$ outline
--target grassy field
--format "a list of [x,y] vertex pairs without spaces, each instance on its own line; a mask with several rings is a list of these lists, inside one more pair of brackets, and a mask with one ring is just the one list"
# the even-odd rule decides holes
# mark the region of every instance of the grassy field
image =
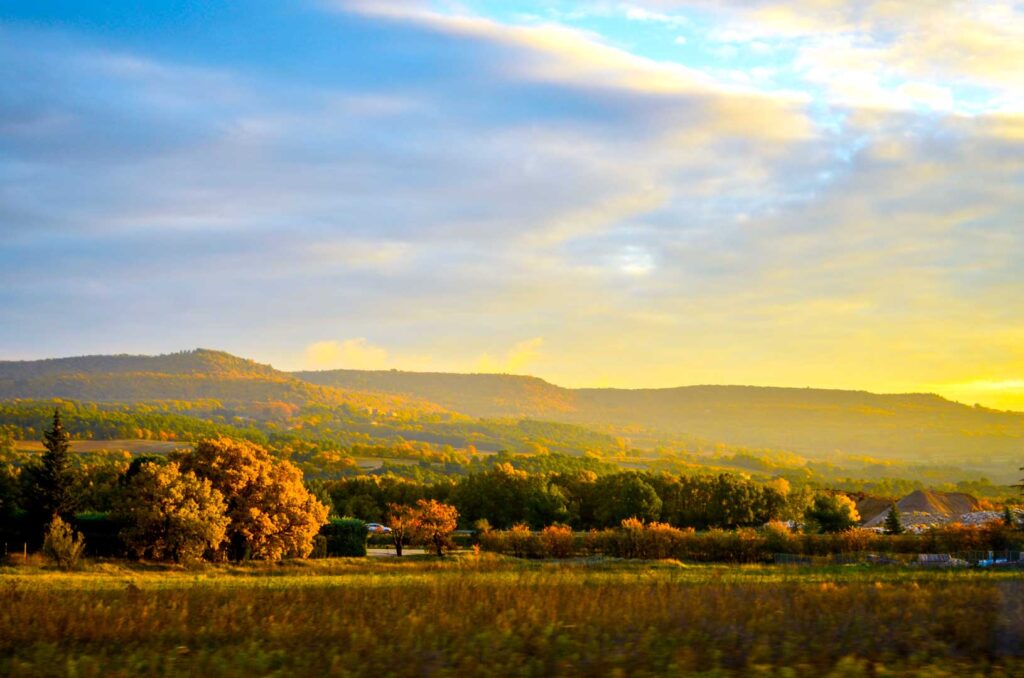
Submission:
[[40,567],[0,568],[0,675],[136,676],[141,675],[515,675],[520,676],[701,675],[1024,675],[1021,640],[1024,633],[1024,583],[1018,575],[974,572],[931,572],[853,567],[812,570],[763,567],[685,566],[672,562],[579,561],[562,564],[530,562],[467,554],[446,559],[332,560],[238,566],[209,566],[193,569],[91,562],[83,571],[67,574]]
[[[138,455],[161,455],[169,453],[173,450],[192,446],[187,442],[132,439],[116,439],[114,440],[77,440],[71,441],[71,450],[75,452],[126,451]],[[42,442],[37,440],[16,440],[15,445],[15,450],[30,452],[42,452],[44,448]]]

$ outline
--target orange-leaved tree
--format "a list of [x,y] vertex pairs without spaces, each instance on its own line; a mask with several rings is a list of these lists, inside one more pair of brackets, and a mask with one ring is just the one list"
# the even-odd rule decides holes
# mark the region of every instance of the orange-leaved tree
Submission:
[[417,502],[415,509],[415,524],[414,531],[417,541],[425,545],[429,545],[434,547],[438,556],[443,556],[445,548],[450,548],[450,538],[456,527],[459,513],[455,507],[435,500],[421,500]]
[[417,513],[412,507],[394,503],[389,503],[388,510],[387,526],[391,529],[391,535],[396,551],[396,556],[401,557],[404,542],[415,530],[417,523]]
[[274,560],[284,557],[307,557],[312,550],[314,538],[327,520],[328,508],[305,488],[301,471],[288,461],[274,458],[261,446],[246,441],[223,438],[201,440],[193,450],[175,455],[183,470],[207,479],[223,496],[227,504],[229,557],[236,559],[247,557]]

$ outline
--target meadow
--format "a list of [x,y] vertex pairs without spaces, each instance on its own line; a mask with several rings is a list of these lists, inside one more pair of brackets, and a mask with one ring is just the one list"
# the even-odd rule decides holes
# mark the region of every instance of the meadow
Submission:
[[460,553],[446,558],[334,559],[185,567],[90,561],[78,572],[64,573],[38,564],[0,567],[0,674],[8,676],[283,675],[420,676],[507,675],[524,676],[783,675],[787,676],[1024,675],[1024,580],[1012,573],[851,566],[813,569],[772,566],[685,565],[675,561],[570,560],[558,562],[517,560],[492,554]]

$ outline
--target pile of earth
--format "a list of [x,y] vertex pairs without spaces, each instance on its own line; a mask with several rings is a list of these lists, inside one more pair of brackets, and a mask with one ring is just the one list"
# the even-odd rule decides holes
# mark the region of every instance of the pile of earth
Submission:
[[[974,513],[981,510],[981,504],[974,496],[964,493],[948,493],[925,490],[918,490],[897,501],[896,506],[904,526],[925,526],[950,522],[966,514]],[[889,511],[889,504],[878,509],[876,502],[864,501],[864,511],[858,506],[863,521],[862,526],[868,528],[881,527]]]

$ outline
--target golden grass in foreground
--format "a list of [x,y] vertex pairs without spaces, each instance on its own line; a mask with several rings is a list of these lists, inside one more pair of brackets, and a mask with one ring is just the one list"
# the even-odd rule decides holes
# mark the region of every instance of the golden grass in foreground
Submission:
[[418,675],[641,675],[762,673],[776,675],[1023,675],[1024,582],[1016,575],[847,568],[812,571],[762,567],[686,567],[673,563],[527,563],[486,556],[403,561],[340,560],[272,565],[211,567],[195,570],[93,563],[85,572],[63,574],[37,568],[0,569],[0,674],[5,675]]

